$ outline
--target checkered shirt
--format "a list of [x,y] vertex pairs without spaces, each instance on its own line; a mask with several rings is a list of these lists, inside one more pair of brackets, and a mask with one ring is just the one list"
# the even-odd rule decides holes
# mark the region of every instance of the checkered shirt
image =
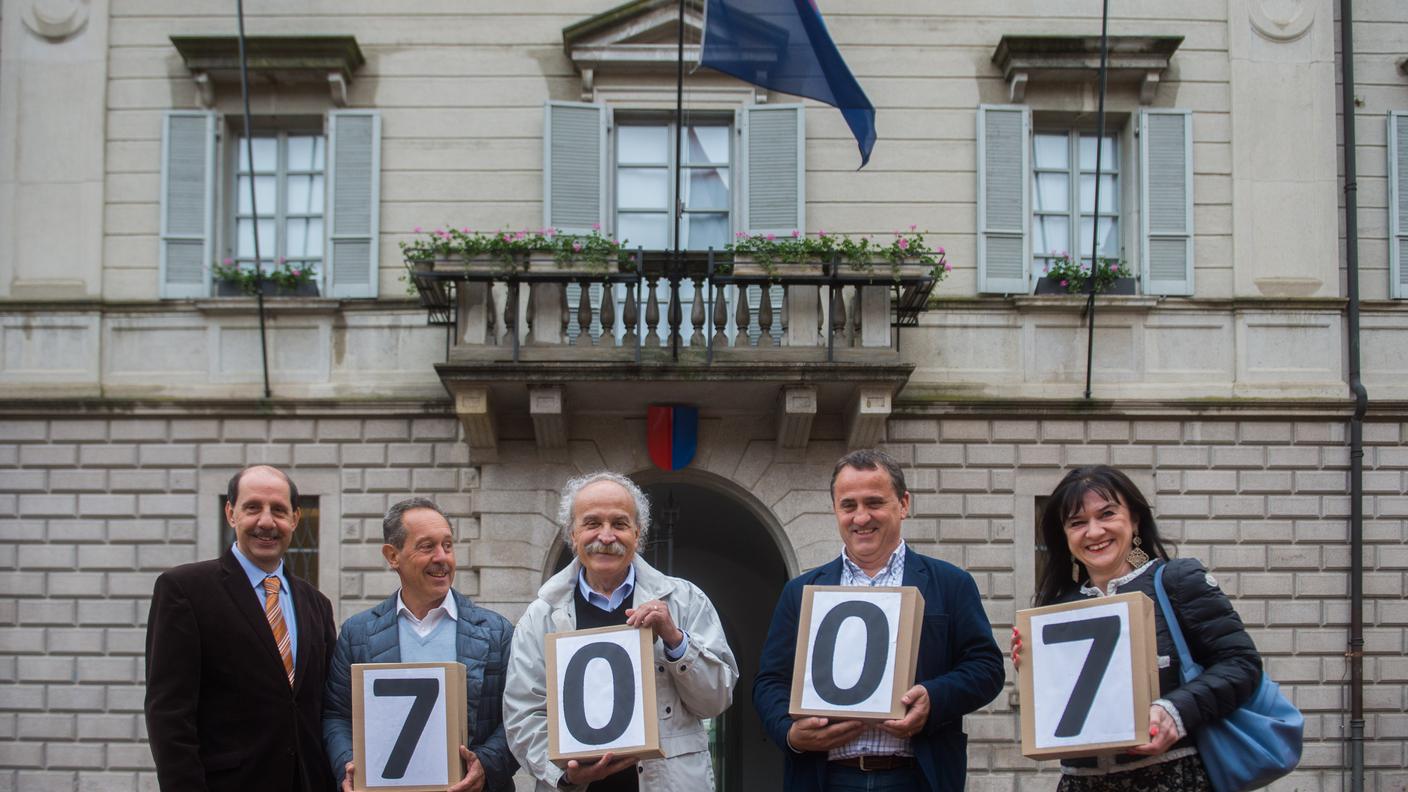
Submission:
[[[913,756],[909,738],[897,738],[875,725],[865,727],[859,736],[852,741],[828,752],[828,760],[841,760],[860,756],[889,755]],[[902,585],[906,545],[902,540],[885,565],[874,577],[870,577],[848,558],[843,548],[841,555],[842,563],[841,585],[867,587]]]

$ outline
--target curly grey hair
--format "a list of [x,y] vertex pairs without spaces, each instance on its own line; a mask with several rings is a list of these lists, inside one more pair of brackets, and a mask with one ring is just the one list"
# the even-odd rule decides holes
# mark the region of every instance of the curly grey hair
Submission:
[[576,498],[584,488],[592,484],[604,481],[609,481],[617,484],[626,490],[635,504],[636,520],[639,530],[638,544],[644,544],[650,528],[650,502],[648,497],[639,486],[629,478],[621,474],[602,470],[569,479],[562,487],[557,517],[564,543],[572,549],[571,535],[573,522],[573,509]]

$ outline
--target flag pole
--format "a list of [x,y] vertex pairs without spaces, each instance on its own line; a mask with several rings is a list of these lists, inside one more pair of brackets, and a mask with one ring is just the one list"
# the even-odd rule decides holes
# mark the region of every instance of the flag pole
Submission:
[[[1107,86],[1108,20],[1109,0],[1102,0],[1102,24],[1100,46],[1099,86],[1096,148],[1095,177],[1092,214],[1092,257],[1090,273],[1087,280],[1088,292],[1086,312],[1088,323],[1087,368],[1084,398],[1090,400],[1093,362],[1093,348],[1095,324],[1095,303],[1099,242],[1099,203],[1102,172],[1103,144],[1105,133],[1105,102]],[[1079,145],[1077,145],[1077,182],[1079,182]]]
[[[683,166],[682,155],[683,123],[683,95],[685,16],[685,0],[679,0],[678,15],[677,60],[675,118],[675,148],[673,230],[672,272],[674,279],[670,281],[670,297],[667,323],[675,323],[679,279],[682,274],[682,246],[680,240],[681,221],[684,205],[681,191]],[[680,328],[675,326],[670,329],[671,339],[672,359],[678,361]]]

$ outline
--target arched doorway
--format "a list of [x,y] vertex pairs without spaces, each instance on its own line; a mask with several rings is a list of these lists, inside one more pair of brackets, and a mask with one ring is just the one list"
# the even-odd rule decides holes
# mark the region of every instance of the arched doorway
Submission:
[[[647,544],[640,549],[641,556],[654,567],[697,584],[714,602],[739,666],[740,676],[732,705],[712,726],[718,792],[782,788],[782,755],[766,737],[751,704],[751,690],[775,604],[796,563],[784,555],[774,537],[777,528],[764,523],[765,508],[725,482],[698,473],[666,474],[655,471],[633,476],[652,500],[652,527]],[[560,570],[571,561],[571,551],[562,546],[551,571]]]

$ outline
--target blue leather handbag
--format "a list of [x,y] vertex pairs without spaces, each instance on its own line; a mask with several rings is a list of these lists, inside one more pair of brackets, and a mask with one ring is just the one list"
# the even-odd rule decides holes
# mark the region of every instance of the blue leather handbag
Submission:
[[[1262,787],[1291,772],[1301,758],[1304,719],[1301,713],[1280,693],[1278,685],[1263,671],[1260,685],[1250,699],[1223,719],[1204,724],[1193,734],[1199,754],[1216,792],[1238,792]],[[1156,571],[1154,580],[1158,603],[1179,656],[1182,683],[1187,684],[1200,675],[1204,669],[1192,657],[1163,584],[1165,565],[1161,564]]]

